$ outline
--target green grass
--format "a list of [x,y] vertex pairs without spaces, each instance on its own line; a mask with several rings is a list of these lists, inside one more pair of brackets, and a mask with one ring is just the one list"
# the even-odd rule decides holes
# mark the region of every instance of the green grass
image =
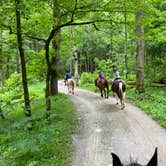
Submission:
[[154,119],[162,126],[165,128],[166,128],[166,93],[166,88],[149,88],[151,87],[147,88],[145,94],[140,95],[136,94],[134,89],[128,89],[127,92],[126,96],[128,100],[132,101],[134,103],[138,106],[148,114]]
[[71,101],[63,94],[59,94],[55,97],[52,97],[52,106],[51,115],[48,121],[45,117],[45,107],[44,90],[43,92],[44,84],[42,83],[37,83],[29,87],[31,99],[32,119],[25,118],[21,105],[16,108],[12,111],[8,115],[6,119],[1,119],[0,124],[0,157],[4,158],[0,161],[0,165],[5,166],[43,166],[58,166],[62,165],[65,166],[69,165],[72,154],[72,135],[75,131],[78,124],[75,113],[75,108]]

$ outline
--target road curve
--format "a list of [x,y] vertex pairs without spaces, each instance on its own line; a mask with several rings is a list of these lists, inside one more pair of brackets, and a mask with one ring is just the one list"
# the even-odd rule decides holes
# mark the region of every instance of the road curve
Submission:
[[138,161],[138,163],[145,165],[149,160],[154,152],[156,146],[158,149],[158,166],[166,166],[166,130],[161,127],[150,117],[145,114],[145,113],[135,106],[129,103],[126,104],[126,108],[123,110],[121,110],[119,105],[115,105],[116,102],[114,98],[110,97],[106,99],[101,98],[99,94],[95,93],[85,90],[80,89],[76,89],[75,95],[71,95],[67,94],[67,89],[67,87],[65,87],[63,82],[59,82],[59,91],[65,93],[66,93],[73,102],[77,109],[77,115],[80,123],[80,127],[76,134],[73,136],[74,152],[72,161],[71,166],[112,166],[112,158],[110,154],[112,152],[116,153],[121,159],[122,163],[130,163],[130,160],[134,161]]

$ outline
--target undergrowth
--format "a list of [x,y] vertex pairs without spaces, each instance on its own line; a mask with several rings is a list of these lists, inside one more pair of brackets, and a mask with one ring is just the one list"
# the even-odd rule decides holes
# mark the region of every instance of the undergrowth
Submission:
[[70,158],[72,154],[72,135],[76,129],[77,123],[74,105],[68,99],[65,95],[59,93],[56,97],[52,97],[52,106],[51,115],[49,119],[45,119],[45,105],[44,92],[43,90],[44,84],[38,83],[30,87],[32,118],[26,118],[23,111],[22,106],[18,104],[16,108],[8,113],[5,119],[1,119],[0,124],[0,165],[5,166],[49,166],[58,166],[60,165],[67,166],[70,161]]
[[128,89],[127,92],[127,96],[126,94],[127,99],[133,102],[148,114],[154,119],[160,123],[161,125],[162,126],[166,128],[166,103],[166,88],[149,88],[151,87],[147,88],[145,93],[140,95],[136,93],[134,89]]

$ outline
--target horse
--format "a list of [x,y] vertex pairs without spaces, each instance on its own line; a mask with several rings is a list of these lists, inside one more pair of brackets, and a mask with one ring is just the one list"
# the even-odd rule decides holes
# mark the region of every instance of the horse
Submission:
[[115,79],[112,83],[112,88],[111,86],[112,91],[116,93],[116,97],[117,103],[118,105],[118,97],[120,99],[121,107],[121,109],[124,109],[125,107],[124,101],[126,88],[125,81],[120,79]]
[[75,84],[73,79],[71,78],[70,78],[66,80],[66,84],[68,89],[68,93],[72,93],[74,96],[74,90]]
[[98,77],[96,80],[95,78],[95,86],[98,87],[101,93],[101,97],[103,97],[103,91],[104,93],[104,97],[107,98],[108,98],[109,92],[109,83],[107,79],[103,78],[99,79]]
[[[146,166],[157,166],[158,164],[157,152],[157,148],[156,148],[154,153],[152,157]],[[113,160],[113,166],[124,166],[121,162],[120,158],[115,154],[113,153],[111,153]],[[127,165],[128,166],[144,166],[138,163],[134,162]]]

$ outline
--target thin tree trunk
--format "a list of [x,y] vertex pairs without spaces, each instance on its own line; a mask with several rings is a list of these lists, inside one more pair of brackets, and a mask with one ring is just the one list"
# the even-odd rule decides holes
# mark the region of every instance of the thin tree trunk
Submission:
[[[55,35],[52,42],[52,46],[54,50],[54,55],[51,60],[50,76],[51,76],[50,80],[51,94],[53,96],[57,94],[58,94],[58,72],[57,68],[58,69],[60,53],[60,37],[61,31],[59,28],[59,30],[55,32],[57,33],[53,35]],[[59,12],[58,4],[57,0],[54,0],[53,3],[53,17],[56,19],[60,20],[59,16],[60,10]]]
[[24,55],[24,52],[22,44],[22,37],[21,28],[20,13],[20,0],[15,0],[16,8],[16,19],[17,33],[17,37],[18,47],[20,55],[21,62],[22,72],[22,82],[24,91],[24,95],[25,111],[25,115],[27,116],[31,116],[30,102],[29,98],[29,94],[27,82],[26,71],[26,67]]
[[[2,48],[2,44],[0,43],[0,86],[3,85],[3,61]],[[2,40],[2,30],[0,30],[0,42]]]
[[50,71],[51,77],[51,86],[50,84],[51,90],[51,94],[52,96],[58,94],[58,72],[57,68],[58,69],[60,53],[60,35],[61,31],[59,31],[61,30],[57,31],[54,38],[52,42],[52,44],[54,51],[54,56],[52,57],[51,64],[51,73]]
[[127,56],[128,52],[127,51],[128,47],[127,38],[127,16],[125,12],[124,16],[125,30],[125,42],[124,46],[125,58],[125,64],[126,76],[126,80],[128,77],[128,61]]
[[74,62],[74,68],[75,70],[74,75],[76,82],[77,87],[78,85],[78,56],[77,47],[75,46],[73,46]]
[[71,35],[73,39],[73,47],[72,45],[73,49],[74,65],[74,77],[76,81],[76,85],[78,86],[78,55],[77,48],[74,41],[74,35],[75,37],[74,30],[74,26],[71,26]]
[[143,38],[144,34],[144,28],[141,24],[140,22],[141,22],[143,15],[141,12],[137,12],[136,15],[136,21],[137,25],[136,29],[137,45],[136,62],[136,91],[137,89],[139,93],[143,93],[145,91],[144,86],[144,42]]
[[20,64],[19,57],[16,57],[16,73],[20,73]]
[[45,51],[46,49],[45,57],[47,65],[46,81],[45,98],[46,98],[46,117],[49,117],[50,113],[51,106],[50,93],[50,67],[49,52],[49,42],[46,42],[45,45]]

